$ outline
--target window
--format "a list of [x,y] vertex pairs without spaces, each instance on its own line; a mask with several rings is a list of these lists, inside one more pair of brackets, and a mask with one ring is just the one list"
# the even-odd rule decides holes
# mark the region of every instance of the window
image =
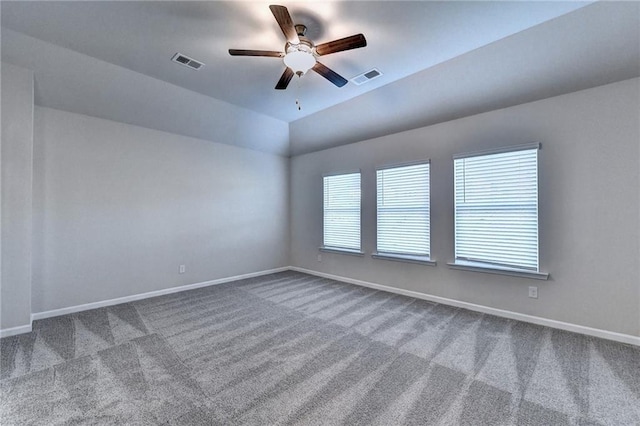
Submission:
[[361,246],[361,226],[360,222],[361,210],[361,179],[360,172],[328,176],[323,177],[324,185],[324,207],[323,248],[360,252]]
[[377,170],[377,255],[394,255],[402,257],[428,260],[430,251],[430,163],[418,164],[381,169]]
[[508,151],[454,156],[455,214],[455,264],[468,264],[495,269],[518,270],[539,272],[538,247],[538,143],[512,148]]

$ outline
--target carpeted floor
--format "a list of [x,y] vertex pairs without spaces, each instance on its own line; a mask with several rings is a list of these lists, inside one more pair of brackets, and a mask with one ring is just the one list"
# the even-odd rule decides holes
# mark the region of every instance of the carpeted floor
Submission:
[[51,424],[294,425],[392,425],[409,424],[432,425],[640,425],[640,348],[490,316],[293,272],[277,274],[34,322],[33,333],[1,339],[0,425]]

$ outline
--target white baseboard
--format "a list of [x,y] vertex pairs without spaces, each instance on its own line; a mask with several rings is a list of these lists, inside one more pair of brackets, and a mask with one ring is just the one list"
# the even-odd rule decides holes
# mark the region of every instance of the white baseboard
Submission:
[[640,346],[640,337],[636,336],[583,326],[515,312],[490,307],[427,294],[388,286],[355,279],[329,274],[307,269],[291,266],[290,270],[371,288],[443,304],[468,309],[474,311],[549,327],[615,341],[633,345]]
[[31,324],[27,325],[26,325],[9,328],[0,330],[0,338],[13,336],[16,335],[31,332],[32,328]]
[[[31,321],[129,302],[225,283],[290,270],[384,291],[467,309],[479,312],[549,327],[596,337],[633,345],[640,346],[640,337],[544,318],[470,303],[414,291],[397,288],[365,281],[340,276],[297,267],[289,266],[229,277],[198,283],[133,295],[102,301],[35,313],[31,314]],[[0,337],[6,337],[31,332],[32,324],[21,326],[0,330]]]
[[[175,287],[144,293],[79,305],[41,312],[31,314],[31,321],[62,315],[125,303],[155,297],[190,290],[231,282],[235,281],[289,270],[288,266],[279,268],[218,279],[214,280]],[[31,328],[29,325],[29,330],[24,332],[29,332]]]

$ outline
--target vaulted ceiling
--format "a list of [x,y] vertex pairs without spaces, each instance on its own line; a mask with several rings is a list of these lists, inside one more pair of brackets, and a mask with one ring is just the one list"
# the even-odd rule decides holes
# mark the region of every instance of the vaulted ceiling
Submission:
[[[320,43],[362,32],[368,41],[367,47],[325,56],[321,61],[348,79],[377,67],[384,75],[360,86],[350,83],[339,89],[312,71],[291,84],[285,92],[273,89],[284,68],[280,58],[230,57],[228,48],[283,50],[285,39],[268,7],[270,2],[204,1],[15,2],[3,1],[2,5],[3,59],[35,70],[37,104],[84,112],[110,119],[117,105],[131,103],[132,83],[119,82],[108,96],[95,97],[92,87],[99,83],[99,72],[77,73],[64,91],[60,87],[71,72],[70,57],[50,51],[42,73],[60,73],[57,78],[38,76],[45,63],[21,54],[33,44],[11,34],[16,33],[206,96],[213,102],[222,102],[288,123],[292,132],[291,151],[296,154],[396,131],[632,77],[640,75],[638,31],[640,8],[634,3],[547,2],[527,1],[502,2],[352,1],[312,2],[284,2],[295,22],[308,26],[307,36]],[[206,64],[197,72],[170,61],[177,51]],[[367,119],[371,115],[394,118],[384,129]],[[152,116],[138,124],[167,130],[159,122],[168,120],[160,114],[157,127]],[[206,128],[190,135],[207,138]],[[429,103],[424,97],[432,96],[440,105]],[[263,150],[283,153],[283,147]],[[295,99],[300,99],[302,110],[296,109]],[[322,139],[322,128],[328,129],[328,136]],[[190,114],[181,107],[176,113]],[[90,108],[82,99],[91,99]],[[416,115],[416,106],[424,111]]]

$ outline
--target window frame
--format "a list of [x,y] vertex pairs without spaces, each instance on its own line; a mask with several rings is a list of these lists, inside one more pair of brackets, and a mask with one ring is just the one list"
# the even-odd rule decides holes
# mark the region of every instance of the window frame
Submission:
[[[450,268],[477,272],[492,273],[520,277],[524,277],[544,280],[548,279],[549,274],[540,271],[540,242],[539,199],[539,169],[540,165],[539,154],[541,147],[540,143],[535,142],[526,144],[511,146],[488,150],[466,153],[457,154],[453,156],[453,187],[454,185],[453,198],[454,216],[453,220],[454,230],[454,260],[448,263]],[[536,261],[537,265],[535,270],[524,267],[520,268],[516,266],[499,265],[490,261],[484,262],[480,260],[467,260],[457,258],[458,244],[458,230],[459,222],[457,214],[457,205],[455,161],[461,159],[530,150],[537,150],[536,155]]]
[[[371,254],[372,258],[392,261],[396,261],[421,264],[432,266],[436,266],[436,261],[431,258],[431,166],[431,159],[424,159],[424,160],[387,164],[376,167],[375,171],[376,183],[375,189],[376,193],[375,213],[376,233],[376,251]],[[379,190],[378,183],[378,172],[386,170],[406,167],[417,166],[420,165],[428,165],[428,185],[427,189],[428,193],[428,249],[429,253],[425,254],[394,252],[383,251],[379,250],[379,206],[378,201]]]
[[[362,248],[362,172],[359,168],[354,170],[351,170],[327,173],[322,175],[322,244],[319,248],[319,251],[333,253],[346,254],[360,256],[364,255]],[[326,217],[325,194],[325,179],[338,176],[350,175],[353,174],[358,174],[360,179],[359,186],[360,195],[359,200],[359,212],[358,216],[359,220],[359,248],[357,249],[327,245],[325,243],[325,221]]]

